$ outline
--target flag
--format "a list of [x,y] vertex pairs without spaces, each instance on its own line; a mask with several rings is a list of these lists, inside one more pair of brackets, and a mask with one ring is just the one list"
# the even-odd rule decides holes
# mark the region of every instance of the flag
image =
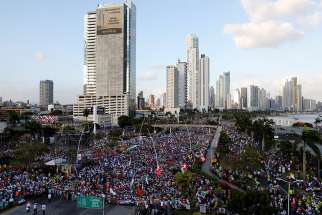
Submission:
[[159,178],[161,175],[161,170],[159,166],[157,166],[156,173],[156,174]]
[[181,164],[181,170],[183,173],[187,171],[188,167],[188,166],[185,162],[182,166]]
[[206,160],[204,156],[202,154],[201,159],[202,160],[200,161],[205,162],[205,160]]
[[113,191],[111,187],[110,189],[110,193],[113,195],[116,195],[116,192]]
[[140,197],[144,194],[144,193],[141,187],[138,185],[136,188],[136,195]]
[[149,184],[148,177],[148,175],[146,175],[145,179],[147,186]]

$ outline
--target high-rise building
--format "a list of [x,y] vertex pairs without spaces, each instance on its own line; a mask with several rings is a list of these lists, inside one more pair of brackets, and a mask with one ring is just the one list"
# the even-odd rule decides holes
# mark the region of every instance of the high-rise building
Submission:
[[261,88],[260,90],[259,88],[258,94],[259,110],[264,111],[268,110],[268,105],[269,107],[268,100],[268,95],[265,89]]
[[283,97],[282,106],[284,110],[291,111],[302,111],[302,89],[301,85],[298,84],[298,81],[296,77],[292,77],[290,81],[287,80],[283,88]]
[[209,105],[209,72],[210,68],[209,59],[210,58],[203,54],[202,53],[200,60],[200,110],[203,110],[208,111]]
[[187,98],[188,102],[194,109],[196,108],[198,109],[200,105],[200,86],[199,55],[199,42],[198,37],[194,34],[189,34],[186,41],[187,43],[187,61],[188,65],[187,86]]
[[275,101],[275,105],[277,110],[282,110],[283,98],[282,96],[276,96]]
[[48,105],[53,104],[54,98],[54,94],[53,92],[54,88],[54,84],[52,80],[42,80],[41,82],[40,80],[39,97],[39,106],[47,109]]
[[164,108],[167,107],[167,101],[166,103],[167,97],[166,93],[162,93],[160,97],[160,106]]
[[223,72],[224,80],[224,104],[226,109],[229,109],[230,107],[229,103],[231,102],[231,98],[230,85],[230,72],[225,72],[224,74]]
[[310,99],[304,99],[303,102],[303,110],[305,111],[312,112],[310,111],[315,111],[317,108],[317,104],[316,100]]
[[247,93],[247,89],[246,87],[242,87],[240,93],[240,108],[244,110],[248,109],[247,108],[247,103],[248,105],[247,98],[248,98]]
[[258,111],[259,109],[259,88],[260,87],[256,86],[251,85],[248,89],[247,96],[249,97],[247,98],[248,104],[247,106],[249,111]]
[[106,114],[112,115],[113,120],[122,115],[129,115],[135,112],[136,94],[136,8],[131,0],[127,0],[123,3],[115,4],[99,5],[96,11],[88,13],[85,17],[85,48],[84,71],[85,75],[84,80],[84,95],[78,97],[73,109],[75,117],[82,117],[84,109],[89,109],[94,105],[99,106],[103,106]]
[[139,110],[143,110],[145,107],[145,99],[143,93],[143,91],[140,91],[137,97],[137,109]]
[[156,107],[155,95],[151,94],[148,99],[148,104],[151,109],[155,109]]
[[185,108],[187,104],[187,63],[185,62],[181,62],[179,59],[176,66],[176,67],[178,71],[178,104],[180,108]]
[[241,100],[240,91],[239,89],[236,89],[233,91],[231,106],[232,109],[241,109]]
[[211,86],[209,90],[209,104],[211,108],[214,108],[215,106],[215,90],[213,86]]
[[216,87],[215,100],[215,104],[216,108],[222,108],[223,110],[224,106],[224,76],[222,75],[221,74],[216,82]]
[[224,75],[220,75],[216,83],[216,106],[217,108],[228,109],[231,107],[231,101],[230,82],[230,72],[226,72],[222,74]]
[[176,67],[172,65],[168,66],[167,67],[167,83],[166,94],[167,100],[166,98],[167,104],[166,108],[177,108],[178,106],[178,94],[179,96],[178,89],[178,71]]

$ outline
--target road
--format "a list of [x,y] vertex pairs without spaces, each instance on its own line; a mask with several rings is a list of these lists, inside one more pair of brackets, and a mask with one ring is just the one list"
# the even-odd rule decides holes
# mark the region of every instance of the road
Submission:
[[[72,201],[59,200],[57,201],[53,201],[53,202],[46,205],[46,215],[102,215],[103,211],[101,210],[85,209],[78,209],[76,206],[76,202]],[[134,215],[135,213],[135,207],[120,206],[116,206],[106,205],[105,208],[105,215]],[[3,213],[3,215],[18,215],[27,214],[25,208],[25,204],[10,210]],[[40,204],[38,207],[38,214],[42,214],[40,210],[41,206]],[[30,212],[28,213],[31,215],[34,213]]]

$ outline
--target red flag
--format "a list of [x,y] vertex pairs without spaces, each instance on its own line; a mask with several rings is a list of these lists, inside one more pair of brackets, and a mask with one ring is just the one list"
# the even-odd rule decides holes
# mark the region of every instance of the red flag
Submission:
[[138,185],[136,188],[136,195],[140,197],[144,194],[144,193],[141,187]]
[[161,175],[161,170],[159,166],[157,166],[156,173],[156,174],[159,178]]
[[202,154],[201,159],[202,160],[200,161],[205,162],[205,160],[206,160],[204,156]]
[[188,166],[185,162],[181,167],[181,171],[184,172],[186,172],[188,168]]

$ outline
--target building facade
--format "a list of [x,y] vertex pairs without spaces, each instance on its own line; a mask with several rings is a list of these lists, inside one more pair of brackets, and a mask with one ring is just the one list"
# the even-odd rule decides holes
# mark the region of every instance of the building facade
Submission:
[[178,60],[176,67],[178,71],[178,104],[180,108],[185,108],[187,104],[187,68],[188,70],[187,63],[185,62],[181,62],[183,61]]
[[203,110],[208,111],[209,105],[209,75],[210,68],[209,59],[210,58],[203,54],[202,53],[200,60],[200,110]]
[[248,98],[247,93],[247,89],[246,87],[242,87],[240,91],[240,104],[241,102],[240,106],[242,110],[246,110],[247,108]]
[[200,105],[200,73],[199,66],[200,68],[199,59],[199,41],[198,37],[194,34],[189,34],[186,41],[187,43],[187,57],[188,69],[187,67],[188,72],[187,79],[187,98],[188,102],[193,109],[198,109]]
[[298,84],[298,81],[296,77],[292,77],[290,81],[287,80],[284,85],[283,88],[283,97],[282,104],[283,110],[290,111],[295,111],[299,112],[302,111],[302,89],[301,85]]
[[85,17],[85,36],[84,83],[84,95],[78,97],[74,109],[74,117],[79,117],[85,109],[89,109],[94,104],[103,106],[106,113],[118,117],[122,115],[130,115],[134,113],[136,108],[136,15],[136,8],[131,0],[128,0],[120,4],[115,4],[99,5],[96,11],[88,13]]
[[250,86],[249,86],[247,94],[248,96],[248,103],[247,107],[249,111],[258,111],[259,109],[259,87],[257,86],[252,85]]
[[167,67],[167,79],[166,98],[167,96],[166,103],[167,103],[166,107],[169,108],[178,108],[179,104],[179,100],[178,85],[179,87],[178,81],[179,77],[178,76],[178,71],[176,67],[172,65],[168,66]]
[[141,91],[138,93],[137,100],[137,109],[139,110],[143,110],[145,107],[145,101],[143,93],[143,91]]
[[54,91],[53,93],[54,88],[54,84],[52,80],[42,80],[41,82],[40,80],[39,95],[39,106],[47,109],[48,105],[53,104],[54,100]]

